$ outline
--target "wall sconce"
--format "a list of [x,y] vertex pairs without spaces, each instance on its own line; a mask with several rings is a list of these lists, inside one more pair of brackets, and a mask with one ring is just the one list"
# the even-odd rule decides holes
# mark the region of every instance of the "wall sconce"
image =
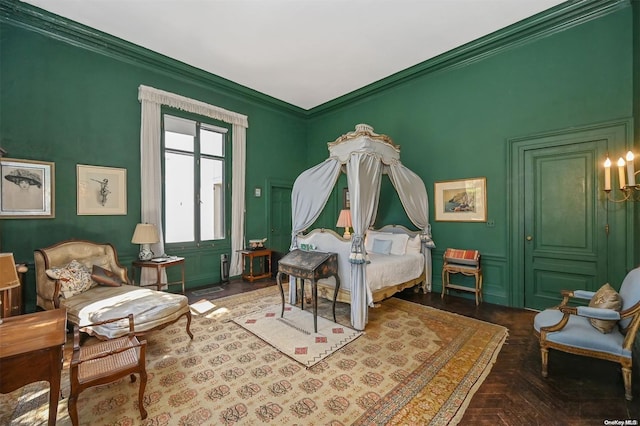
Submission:
[[619,188],[622,193],[622,199],[615,199],[615,193],[612,197],[611,176],[611,160],[607,157],[604,163],[604,190],[609,200],[613,202],[636,201],[640,201],[640,185],[636,183],[636,176],[640,171],[636,172],[634,166],[634,154],[629,150],[626,155],[626,161],[621,157],[617,160]]
[[348,239],[352,238],[349,229],[352,225],[350,210],[348,209],[344,209],[340,211],[340,213],[336,225],[338,227],[344,227],[345,231],[342,238]]

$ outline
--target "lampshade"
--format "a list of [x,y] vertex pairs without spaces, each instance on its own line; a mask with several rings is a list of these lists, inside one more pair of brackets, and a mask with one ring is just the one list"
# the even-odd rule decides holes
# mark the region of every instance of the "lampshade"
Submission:
[[155,225],[146,223],[140,223],[136,226],[131,242],[135,244],[153,244],[159,242],[159,237],[158,232]]
[[10,289],[16,287],[20,285],[20,283],[16,269],[13,253],[0,253],[0,290],[5,290]]
[[351,215],[349,209],[344,209],[340,211],[340,213],[336,225],[338,227],[344,227],[345,231],[342,238],[350,238],[350,233],[349,229],[352,225]]
[[139,255],[139,260],[147,261],[153,258],[154,254],[150,248],[150,244],[159,243],[159,234],[155,225],[146,223],[139,223],[136,227],[131,242],[133,243],[141,245]]
[[340,211],[340,212],[336,226],[339,227],[351,227],[352,225],[350,210],[348,209],[344,209]]

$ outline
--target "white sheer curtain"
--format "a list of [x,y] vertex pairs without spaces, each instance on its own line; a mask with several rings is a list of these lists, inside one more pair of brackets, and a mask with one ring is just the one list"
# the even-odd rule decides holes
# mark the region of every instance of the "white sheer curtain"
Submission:
[[375,154],[368,152],[353,152],[346,166],[349,191],[351,202],[351,210],[353,231],[352,238],[352,245],[350,258],[351,266],[351,325],[358,330],[364,330],[368,320],[368,306],[372,300],[372,296],[366,285],[366,279],[364,237],[365,231],[374,220],[379,200],[382,170],[382,162]]
[[231,254],[229,275],[233,276],[242,274],[243,268],[241,254],[237,251],[244,249],[245,221],[245,184],[246,152],[246,134],[245,129],[239,124],[234,124],[232,136],[232,151],[233,155],[232,164],[232,179],[231,186],[232,192],[231,221]]
[[154,246],[154,252],[160,254],[164,253],[162,230],[162,194],[161,165],[161,105],[167,106],[233,124],[232,141],[232,183],[231,252],[230,275],[239,275],[241,271],[241,255],[235,251],[244,247],[245,175],[246,151],[246,128],[248,128],[248,117],[240,114],[196,100],[140,84],[138,98],[141,104],[141,221],[156,224],[161,236],[161,242]]
[[[155,224],[161,240],[150,248],[157,255],[164,254],[164,242],[162,226],[162,213],[161,208],[162,204],[161,155],[161,133],[160,104],[152,102],[142,102],[141,109],[141,141],[140,145],[141,161],[141,223]],[[140,279],[142,284],[154,283],[156,278],[155,271],[149,268],[142,268]],[[162,269],[162,280],[166,283],[166,271]]]
[[420,177],[412,171],[407,168],[398,161],[394,161],[390,166],[389,171],[389,177],[397,192],[404,208],[409,218],[415,226],[422,230],[421,236],[423,247],[423,254],[425,259],[426,285],[427,290],[431,292],[432,284],[432,264],[431,249],[436,247],[432,240],[428,214],[429,213],[427,192],[424,183]]

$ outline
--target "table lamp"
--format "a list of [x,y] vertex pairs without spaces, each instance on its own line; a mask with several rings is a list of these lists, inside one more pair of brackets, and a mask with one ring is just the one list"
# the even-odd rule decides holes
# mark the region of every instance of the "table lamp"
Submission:
[[348,209],[344,209],[340,211],[340,212],[336,226],[339,227],[344,227],[345,231],[342,238],[350,239],[351,235],[349,229],[352,225],[350,210]]
[[137,224],[131,241],[132,243],[141,245],[139,255],[139,260],[150,260],[154,255],[150,248],[150,244],[154,244],[159,242],[159,236],[155,225],[146,223]]
[[[14,260],[13,253],[0,253],[0,292],[2,292],[19,286],[20,284]],[[0,317],[0,324],[2,323],[2,319]]]

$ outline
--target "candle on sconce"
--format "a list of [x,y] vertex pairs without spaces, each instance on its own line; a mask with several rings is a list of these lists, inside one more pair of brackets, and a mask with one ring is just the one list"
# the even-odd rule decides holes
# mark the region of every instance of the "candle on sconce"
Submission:
[[605,172],[604,179],[604,190],[606,191],[610,191],[611,189],[611,161],[607,156],[607,158],[604,163]]
[[634,159],[634,154],[630,151],[628,151],[626,155],[627,166],[628,184],[630,186],[635,186],[635,180]]
[[624,189],[625,187],[625,163],[624,158],[620,157],[617,163],[619,172],[619,177],[620,189]]

